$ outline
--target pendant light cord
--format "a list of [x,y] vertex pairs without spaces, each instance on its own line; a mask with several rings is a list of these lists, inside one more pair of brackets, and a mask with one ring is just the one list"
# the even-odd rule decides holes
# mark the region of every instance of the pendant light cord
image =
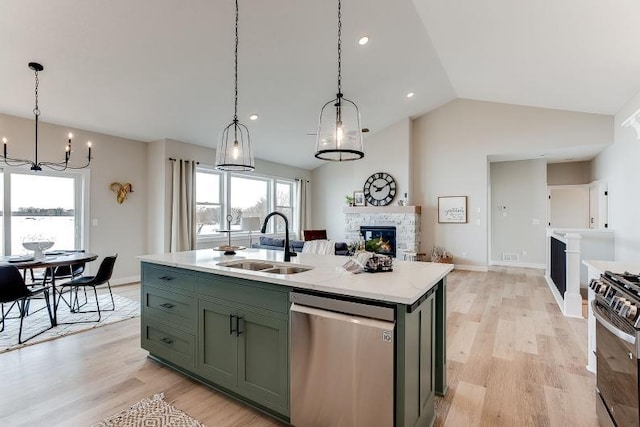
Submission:
[[234,115],[234,122],[237,123],[238,121],[237,115],[238,107],[238,43],[239,39],[238,34],[238,29],[239,11],[238,0],[235,0],[235,9],[236,13],[235,20],[235,68],[234,72],[235,86],[235,92]]
[[34,115],[39,116],[40,114],[39,106],[38,101],[38,95],[39,81],[38,72],[39,71],[35,70],[35,107],[33,111]]
[[341,51],[342,53],[341,46],[341,30],[342,26],[341,21],[341,0],[338,0],[338,42],[337,46],[338,54],[338,91],[339,97],[342,93],[341,88]]

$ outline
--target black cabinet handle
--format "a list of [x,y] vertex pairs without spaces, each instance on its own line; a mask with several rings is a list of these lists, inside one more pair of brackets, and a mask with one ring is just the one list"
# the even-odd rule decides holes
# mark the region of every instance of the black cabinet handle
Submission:
[[169,281],[173,280],[173,277],[169,276],[162,276],[158,278],[161,280],[168,281]]
[[[235,331],[236,333],[236,329],[233,328],[233,319],[237,317],[231,313],[229,316],[229,334],[232,335]],[[237,320],[236,322],[236,328],[237,326]]]
[[164,304],[160,304],[160,306],[165,308],[170,309],[174,307],[175,307],[175,305],[170,303],[162,303]]
[[240,321],[244,319],[238,315],[236,318],[236,336],[239,336],[244,332],[240,331]]
[[173,344],[174,341],[171,339],[167,337],[165,337],[161,339],[161,341],[169,345]]

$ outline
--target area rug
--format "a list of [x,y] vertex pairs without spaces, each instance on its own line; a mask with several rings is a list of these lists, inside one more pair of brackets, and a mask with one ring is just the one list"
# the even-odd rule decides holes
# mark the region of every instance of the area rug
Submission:
[[191,417],[180,410],[165,402],[163,393],[159,393],[150,398],[143,399],[129,408],[94,425],[91,427],[153,427],[157,426],[178,427],[204,427],[204,425]]
[[[5,330],[0,333],[0,353],[47,341],[129,319],[140,315],[140,303],[136,301],[114,294],[116,311],[102,311],[102,317],[101,322],[72,324],[61,324],[67,322],[75,322],[79,321],[97,319],[97,313],[70,313],[68,307],[61,300],[58,310],[58,321],[59,325],[22,344],[18,344],[19,319],[7,319]],[[51,325],[46,309],[37,310],[44,307],[44,300],[36,299],[31,301],[30,313],[24,320],[22,337],[27,337]],[[100,308],[111,308],[111,301],[108,294],[99,295]],[[95,302],[90,296],[88,305],[82,308],[86,310],[95,310]],[[17,307],[14,307],[9,316],[14,318],[17,314]],[[6,303],[5,309],[9,308]]]

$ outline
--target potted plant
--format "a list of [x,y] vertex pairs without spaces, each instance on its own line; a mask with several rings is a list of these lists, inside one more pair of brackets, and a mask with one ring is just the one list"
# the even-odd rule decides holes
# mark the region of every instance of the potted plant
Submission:
[[354,197],[351,195],[345,195],[345,201],[348,205],[349,206],[353,206],[354,202]]

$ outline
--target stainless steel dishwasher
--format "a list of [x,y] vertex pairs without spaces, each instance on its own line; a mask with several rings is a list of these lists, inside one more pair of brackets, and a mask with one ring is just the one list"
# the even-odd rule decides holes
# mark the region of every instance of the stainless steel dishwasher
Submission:
[[392,308],[369,305],[299,293],[291,293],[290,325],[291,353],[291,423],[297,427],[376,426],[394,426],[394,312]]

